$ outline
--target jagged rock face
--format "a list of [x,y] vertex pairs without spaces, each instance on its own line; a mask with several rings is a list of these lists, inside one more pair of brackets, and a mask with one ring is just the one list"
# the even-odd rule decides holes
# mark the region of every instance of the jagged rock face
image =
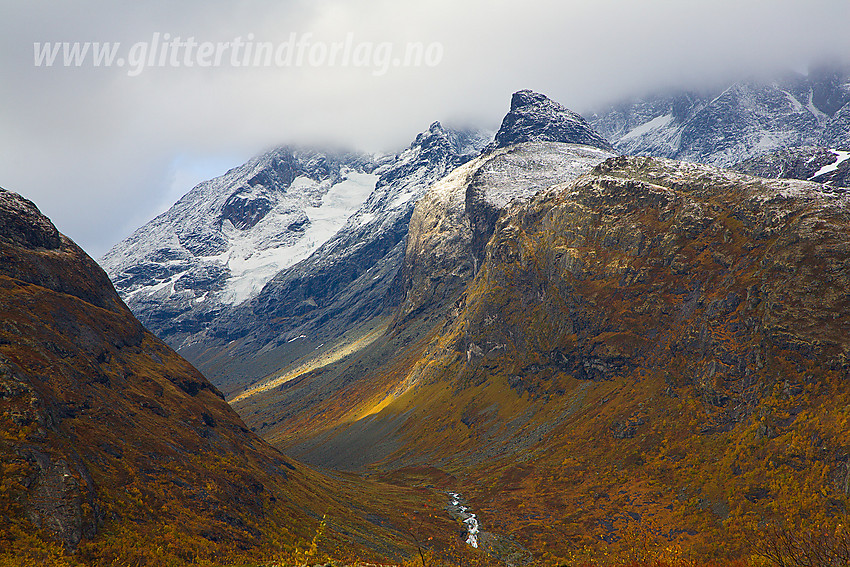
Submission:
[[846,104],[831,117],[823,131],[819,139],[819,145],[826,147],[850,150],[850,103]]
[[791,75],[770,83],[751,81],[737,82],[721,92],[702,93],[686,92],[652,96],[618,105],[589,117],[590,124],[613,143],[618,152],[633,155],[649,155],[717,165],[728,166],[772,150],[802,145],[840,147],[847,144],[846,118],[850,102],[850,72],[820,69],[807,76]]
[[819,119],[807,106],[785,90],[778,87],[766,87],[756,84],[743,83],[732,86],[706,106],[680,129],[679,150],[676,159],[698,162],[705,156],[711,155],[710,163],[718,165],[728,165],[738,161],[752,151],[766,151],[774,148],[801,145],[818,135]]
[[811,69],[803,88],[810,88],[813,105],[829,116],[833,116],[850,101],[850,85],[848,85],[848,75],[847,70],[828,65],[819,65]]
[[101,260],[123,298],[146,326],[175,346],[179,346],[186,338],[201,331],[227,306],[239,303],[257,294],[265,283],[279,271],[306,257],[336,232],[372,191],[378,176],[372,173],[383,158],[354,153],[336,153],[280,148],[260,156],[220,177],[198,185],[171,208],[110,250]]
[[[237,339],[240,356],[284,346],[291,340],[321,343],[397,305],[403,292],[400,276],[408,227],[415,204],[429,186],[479,153],[488,139],[485,133],[445,130],[437,121],[400,155],[386,158],[371,171],[378,180],[367,199],[336,233],[304,260],[277,272],[254,297],[227,306],[216,300],[227,295],[221,280],[233,281],[233,262],[183,266],[183,251],[163,250],[150,270],[134,264],[117,277],[119,287],[128,289],[155,271],[157,282],[150,293],[125,293],[132,308],[142,313],[142,320],[150,325],[150,316],[163,321],[155,330],[180,349],[215,380],[223,379],[227,371],[219,365],[216,348]],[[523,90],[513,96],[511,112],[506,118],[497,141],[505,145],[513,141],[572,142],[609,147],[579,116],[542,95]],[[268,185],[257,173],[238,190],[229,190],[218,217],[236,230],[248,230],[265,222],[255,220],[269,209],[268,195],[251,188]],[[499,213],[512,197],[511,191],[476,191],[473,187],[468,196],[475,257],[479,258]],[[530,163],[510,165],[519,173],[523,198],[542,188],[539,179],[531,181],[527,171],[552,168],[551,183],[559,182],[584,170],[568,173],[557,150],[537,155],[524,154]],[[214,232],[194,231],[185,241],[217,244],[216,255],[223,250]],[[566,161],[576,164],[581,153],[596,163],[604,157],[589,146],[586,150],[573,150]],[[502,186],[508,186],[510,180],[493,165],[486,173]],[[292,217],[286,228],[289,236],[302,227],[303,218]],[[278,172],[279,184],[293,183],[290,168]],[[502,163],[522,160],[519,152]]]
[[25,511],[28,520],[35,526],[52,535],[65,544],[68,549],[75,549],[84,538],[92,539],[96,534],[99,524],[104,520],[96,497],[95,486],[87,467],[78,458],[71,466],[63,456],[42,451],[28,446],[17,451],[17,456],[30,467],[32,471],[24,481],[28,489]]
[[592,147],[552,142],[529,142],[489,152],[463,166],[432,187],[417,205],[411,221],[404,260],[402,317],[408,317],[424,308],[441,309],[446,300],[459,292],[474,276],[484,259],[484,249],[492,234],[498,218],[510,205],[530,199],[534,194],[555,184],[572,180],[613,154]]
[[824,184],[828,188],[841,188],[850,186],[850,151],[844,151],[813,147],[798,147],[779,150],[760,155],[735,165],[734,169],[747,174],[767,178],[787,178],[813,181]]
[[612,146],[601,136],[578,114],[566,108],[542,94],[527,90],[521,90],[512,95],[510,111],[505,117],[500,128],[495,137],[494,148],[501,148],[529,141],[550,141],[586,145],[613,152]]
[[[602,112],[591,115],[587,120],[604,138],[618,142],[626,142],[622,138],[631,131],[642,125],[648,124],[652,126],[662,121],[671,120],[682,123],[704,106],[706,94],[697,92],[684,91],[679,93],[653,95],[642,98],[632,99],[616,104]],[[655,139],[656,146],[654,151],[661,153],[670,142],[661,137]],[[644,151],[651,151],[652,147],[647,147]],[[634,137],[641,130],[629,137]]]

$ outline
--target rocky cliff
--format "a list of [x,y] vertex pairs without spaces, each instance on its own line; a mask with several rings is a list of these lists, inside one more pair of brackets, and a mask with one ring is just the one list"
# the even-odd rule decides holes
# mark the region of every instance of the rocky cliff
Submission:
[[552,185],[574,179],[613,154],[590,146],[538,140],[492,150],[456,170],[431,188],[417,205],[412,217],[405,250],[402,280],[403,297],[399,317],[408,317],[424,309],[439,310],[472,279],[484,260],[485,247],[493,233],[498,219],[510,206],[528,200],[538,192]]

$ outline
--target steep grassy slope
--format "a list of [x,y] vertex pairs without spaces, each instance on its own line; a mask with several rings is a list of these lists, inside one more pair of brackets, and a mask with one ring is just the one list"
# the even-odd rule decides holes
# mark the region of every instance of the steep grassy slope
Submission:
[[[845,197],[822,192],[815,183],[758,179],[709,167],[648,158],[611,158],[574,182],[555,187],[501,215],[475,278],[452,293],[424,295],[441,298],[429,310],[399,319],[387,336],[402,346],[410,325],[419,325],[419,337],[374,368],[355,355],[323,371],[349,377],[349,391],[368,392],[349,405],[337,398],[332,426],[298,429],[277,424],[279,444],[343,465],[334,449],[365,435],[387,444],[384,451],[357,465],[388,472],[425,464],[450,474],[478,512],[484,530],[512,536],[542,559],[561,562],[585,547],[631,547],[640,532],[708,557],[744,553],[746,532],[772,521],[818,524],[847,511],[850,477],[848,438],[850,315],[850,217]],[[425,287],[434,268],[451,264],[451,258],[424,255],[418,263]],[[329,405],[316,404],[311,422],[320,424]],[[307,383],[322,374],[314,372],[299,378]]]
[[435,548],[455,539],[456,525],[446,514],[438,514],[412,532],[406,513],[427,516],[443,504],[443,496],[428,489],[410,490],[342,475],[324,476],[286,458],[250,432],[213,386],[185,360],[143,328],[117,296],[102,270],[27,200],[0,189],[0,564],[176,565],[198,561],[218,564],[276,559],[305,561],[314,539],[319,544],[312,557],[317,560],[326,553],[336,557],[387,560],[413,554],[417,538],[433,538]]

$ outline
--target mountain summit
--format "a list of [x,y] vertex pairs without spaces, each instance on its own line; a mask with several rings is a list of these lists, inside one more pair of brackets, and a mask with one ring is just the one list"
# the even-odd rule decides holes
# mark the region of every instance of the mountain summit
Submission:
[[500,128],[495,137],[494,148],[500,148],[530,141],[546,141],[587,145],[608,151],[613,151],[613,147],[599,134],[581,116],[542,94],[527,90],[521,90],[512,95],[510,111],[504,118]]

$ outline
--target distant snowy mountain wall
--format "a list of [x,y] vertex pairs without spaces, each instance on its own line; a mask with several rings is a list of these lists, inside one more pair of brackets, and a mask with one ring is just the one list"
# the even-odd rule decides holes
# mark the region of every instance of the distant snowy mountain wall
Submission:
[[722,166],[729,166],[763,153],[796,146],[819,146],[831,148],[850,148],[850,71],[820,67],[807,75],[791,74],[774,81],[745,81],[736,83],[721,91],[708,93],[678,92],[650,96],[621,103],[588,117],[590,124],[610,141],[619,153],[633,155],[649,155]]
[[[216,322],[211,336],[229,340],[253,332],[286,339],[294,332],[310,332],[327,321],[310,312],[321,306],[333,312],[332,300],[341,289],[350,287],[353,297],[344,294],[341,300],[354,318],[379,310],[400,262],[400,250],[414,202],[429,185],[476,154],[492,138],[489,132],[445,130],[437,121],[399,155],[378,155],[285,148],[272,150],[219,177],[198,185],[169,209],[110,250],[100,261],[125,301],[149,329],[178,349],[194,343]],[[371,267],[368,279],[356,282]],[[276,320],[267,324],[266,316]],[[373,277],[376,270],[384,276]]]
[[185,337],[201,330],[228,305],[237,304],[255,295],[281,270],[307,257],[332,236],[362,204],[373,190],[379,177],[375,170],[391,159],[356,153],[336,153],[280,148],[259,156],[219,177],[199,184],[167,211],[146,224],[113,248],[100,261],[124,300],[147,327],[177,347]]
[[465,133],[446,130],[436,121],[428,130],[418,135],[409,147],[376,171],[379,177],[374,190],[364,203],[335,235],[307,259],[278,273],[257,296],[225,312],[212,324],[203,341],[227,341],[248,336],[248,340],[258,346],[281,345],[293,339],[308,338],[317,342],[323,338],[337,335],[355,324],[381,312],[391,299],[391,287],[402,264],[405,238],[414,206],[427,188],[458,166],[472,159],[490,139],[489,134]]

